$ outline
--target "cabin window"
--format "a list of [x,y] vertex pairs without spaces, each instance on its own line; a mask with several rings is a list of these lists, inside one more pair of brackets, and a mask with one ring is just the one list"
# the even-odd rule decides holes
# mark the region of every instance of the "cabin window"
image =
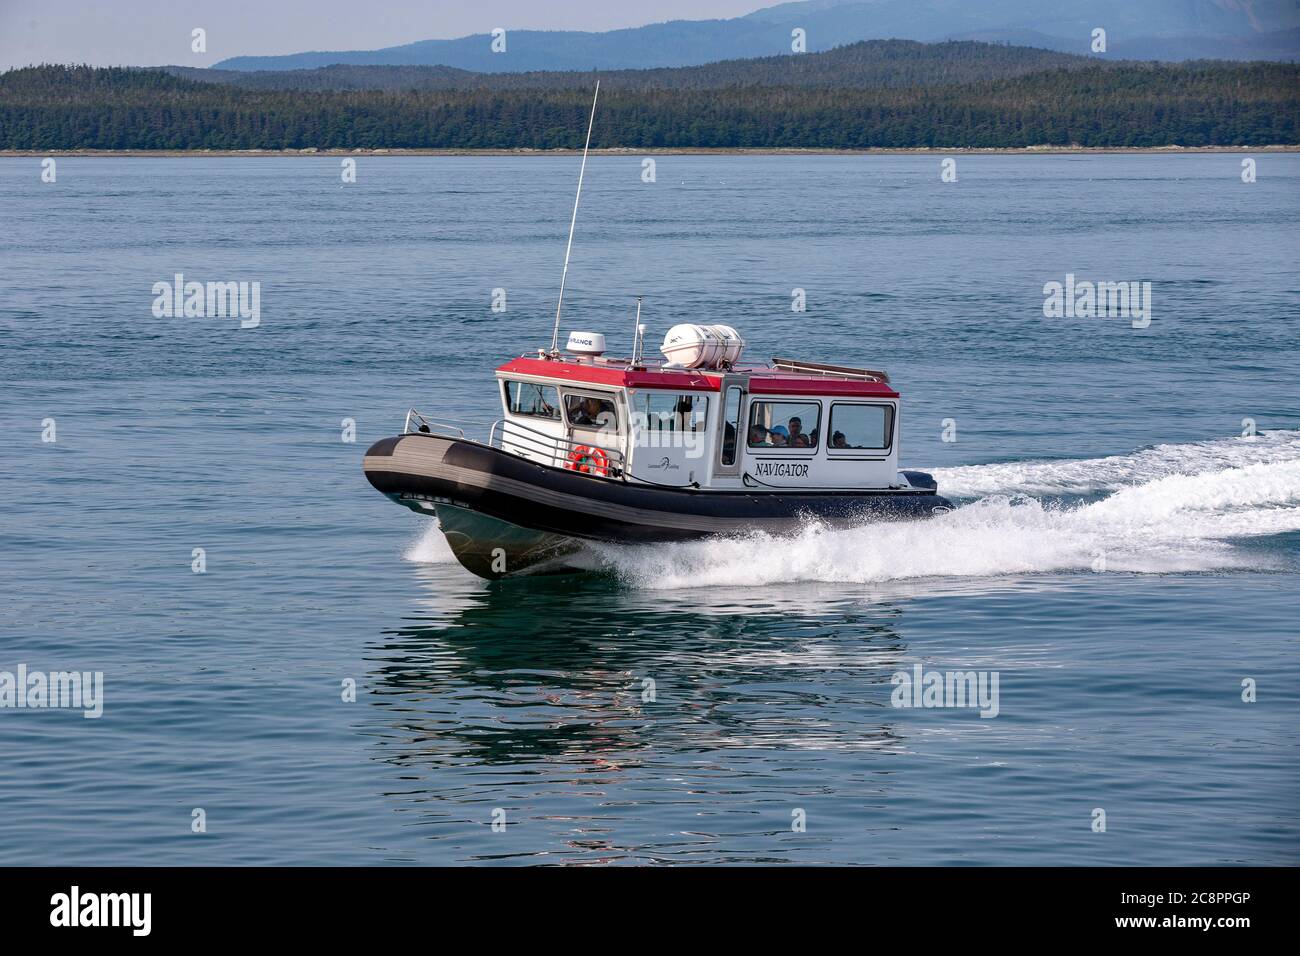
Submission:
[[813,402],[776,402],[756,401],[751,403],[748,434],[748,448],[816,448],[819,440],[820,404]]
[[518,381],[506,380],[504,386],[507,411],[512,415],[534,417],[559,421],[560,417],[560,404],[558,390],[553,386]]
[[686,432],[702,434],[707,430],[708,397],[700,395],[683,395],[647,390],[636,395],[633,406],[639,426],[650,432]]
[[830,418],[830,440],[828,446],[829,450],[870,450],[879,451],[888,449],[892,443],[894,408],[888,405],[847,404],[837,403],[832,406]]
[[588,394],[575,394],[566,392],[564,396],[565,408],[569,423],[575,427],[614,431],[618,431],[618,417],[615,404],[611,397]]
[[740,427],[742,399],[742,388],[733,386],[727,389],[724,414],[724,432],[720,462],[724,466],[734,465],[736,461],[737,438]]

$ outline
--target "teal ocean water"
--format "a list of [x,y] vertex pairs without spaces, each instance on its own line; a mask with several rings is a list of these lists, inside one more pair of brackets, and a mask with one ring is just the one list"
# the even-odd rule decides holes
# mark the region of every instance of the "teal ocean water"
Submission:
[[[625,352],[640,294],[651,344],[677,321],[727,322],[745,334],[750,359],[782,355],[887,368],[903,395],[903,463],[932,471],[959,509],[934,521],[652,548],[609,548],[606,574],[488,585],[455,564],[432,523],[375,494],[360,472],[365,447],[399,430],[409,405],[435,417],[489,423],[499,415],[491,368],[548,341],[578,163],[572,158],[358,158],[356,183],[342,183],[338,158],[58,159],[56,182],[42,183],[39,159],[0,159],[0,377],[5,437],[0,453],[0,670],[103,672],[103,713],[0,706],[0,864],[850,863],[855,864],[1296,864],[1300,848],[1300,278],[1300,155],[1258,154],[1257,182],[1241,181],[1241,155],[959,156],[956,183],[940,182],[940,157],[664,157],[647,184],[639,155],[590,160],[566,298],[566,327],[599,330]],[[1044,286],[1065,279],[1151,282],[1151,322],[1043,315]],[[260,283],[260,319],[154,317],[154,283],[185,279]],[[893,676],[916,668],[998,675],[998,709],[895,707]]]

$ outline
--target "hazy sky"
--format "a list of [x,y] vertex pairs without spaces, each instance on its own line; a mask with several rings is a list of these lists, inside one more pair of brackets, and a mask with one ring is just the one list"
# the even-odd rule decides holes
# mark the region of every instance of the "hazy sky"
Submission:
[[[209,65],[228,56],[289,53],[313,50],[371,49],[433,38],[450,38],[489,31],[495,27],[600,31],[673,19],[731,18],[776,3],[780,0],[477,0],[0,0],[0,69],[42,62],[72,62],[99,65]],[[207,33],[207,54],[191,53],[191,30],[201,26]]]

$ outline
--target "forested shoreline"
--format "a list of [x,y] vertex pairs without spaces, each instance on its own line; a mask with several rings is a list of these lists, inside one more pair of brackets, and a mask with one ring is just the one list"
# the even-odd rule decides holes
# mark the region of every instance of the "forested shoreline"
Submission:
[[[1291,145],[1300,142],[1300,66],[1287,63],[1204,62],[1182,64],[1079,64],[1012,76],[917,85],[797,86],[770,72],[766,82],[699,87],[665,85],[641,88],[623,82],[603,93],[592,148],[729,149],[1018,148],[1041,146],[1126,147]],[[585,132],[593,73],[556,88],[467,86],[443,89],[259,89],[226,82],[201,82],[156,69],[39,66],[0,73],[0,150],[492,149],[501,150],[574,148]]]

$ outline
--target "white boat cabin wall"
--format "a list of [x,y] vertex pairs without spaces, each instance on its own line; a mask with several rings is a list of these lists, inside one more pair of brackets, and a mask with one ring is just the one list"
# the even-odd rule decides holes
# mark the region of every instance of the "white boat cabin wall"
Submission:
[[898,468],[899,403],[897,395],[884,383],[795,375],[776,369],[750,369],[709,374],[665,367],[635,368],[616,360],[523,358],[498,369],[504,415],[501,427],[501,448],[538,463],[628,482],[714,490],[907,488]]

